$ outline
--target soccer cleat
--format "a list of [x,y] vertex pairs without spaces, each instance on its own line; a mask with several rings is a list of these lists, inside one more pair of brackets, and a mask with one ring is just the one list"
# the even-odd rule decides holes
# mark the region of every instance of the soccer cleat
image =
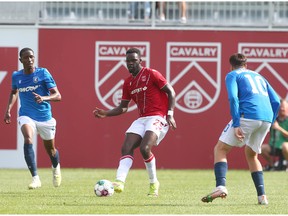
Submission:
[[115,182],[112,182],[113,186],[114,186],[114,190],[116,193],[120,193],[124,191],[124,182],[123,182],[119,180],[115,180]]
[[211,202],[215,199],[219,197],[224,198],[228,195],[228,191],[225,186],[219,186],[215,188],[212,193],[209,194],[201,199],[203,203],[204,202]]
[[61,184],[62,179],[60,167],[60,163],[59,162],[57,166],[55,169],[52,165],[53,179],[53,183],[54,187],[59,187]]
[[268,203],[267,196],[265,195],[260,195],[262,196],[258,196],[258,204],[261,205],[268,205]]
[[159,181],[154,182],[156,183],[150,183],[150,189],[148,195],[150,197],[158,197],[158,194],[160,185]]
[[37,175],[38,176],[33,176],[32,179],[32,181],[28,186],[29,189],[34,189],[42,187],[41,186],[41,182],[39,176]]

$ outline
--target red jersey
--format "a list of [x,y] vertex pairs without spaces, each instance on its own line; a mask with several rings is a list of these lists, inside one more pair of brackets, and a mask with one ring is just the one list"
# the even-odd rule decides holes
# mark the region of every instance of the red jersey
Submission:
[[123,91],[122,100],[133,100],[137,104],[138,110],[140,117],[156,115],[159,115],[163,117],[166,116],[168,109],[168,96],[164,91],[160,90],[167,84],[167,80],[163,76],[161,73],[153,69],[142,67],[141,71],[135,76],[137,77],[129,76],[125,81],[123,87]]

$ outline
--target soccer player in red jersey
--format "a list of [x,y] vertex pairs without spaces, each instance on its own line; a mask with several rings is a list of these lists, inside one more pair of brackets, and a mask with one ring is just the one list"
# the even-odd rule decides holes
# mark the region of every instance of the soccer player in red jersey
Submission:
[[139,147],[149,176],[150,186],[148,196],[157,197],[160,184],[157,178],[156,171],[156,160],[154,155],[151,150],[153,146],[157,146],[165,136],[170,126],[173,130],[176,129],[176,123],[173,116],[173,112],[175,104],[175,92],[172,86],[167,81],[160,72],[153,69],[148,68],[141,65],[142,60],[140,50],[136,48],[129,48],[126,53],[126,61],[127,67],[131,75],[124,81],[122,98],[120,105],[110,110],[103,110],[96,107],[93,112],[95,117],[100,118],[111,116],[116,116],[127,112],[130,101],[133,100],[137,105],[139,114],[139,118],[133,122],[126,132],[126,136],[122,148],[122,154],[117,171],[115,183],[113,182],[115,192],[119,193],[123,191],[126,178],[133,162],[134,149]]

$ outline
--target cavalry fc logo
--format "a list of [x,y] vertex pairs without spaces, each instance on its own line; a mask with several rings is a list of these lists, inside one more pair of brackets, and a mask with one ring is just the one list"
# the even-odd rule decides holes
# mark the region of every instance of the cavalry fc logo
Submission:
[[215,104],[219,96],[221,88],[221,43],[206,43],[174,42],[169,42],[167,45],[167,79],[174,88],[177,93],[176,96],[176,107],[180,110],[187,113],[200,113],[206,111]]
[[[149,67],[150,63],[150,42],[128,42],[122,41],[118,42],[112,41],[97,41],[95,49],[95,89],[97,97],[99,100],[106,108],[111,109],[119,105],[121,101],[122,95],[122,88],[125,78],[129,76],[129,73],[126,66],[126,52],[129,48],[134,47],[138,48],[141,52],[142,64],[144,66]],[[129,111],[132,111],[136,109],[136,105],[132,103],[129,108]]]

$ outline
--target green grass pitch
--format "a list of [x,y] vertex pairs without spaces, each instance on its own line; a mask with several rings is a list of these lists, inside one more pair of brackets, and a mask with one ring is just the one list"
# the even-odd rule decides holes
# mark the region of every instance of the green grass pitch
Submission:
[[202,203],[200,198],[213,190],[215,183],[213,170],[158,170],[157,174],[160,182],[159,198],[153,198],[147,197],[148,189],[149,185],[146,170],[142,169],[131,169],[126,182],[124,193],[119,194],[115,194],[111,197],[97,197],[94,193],[94,186],[97,181],[101,179],[113,180],[116,173],[116,169],[62,169],[62,185],[58,188],[54,188],[52,182],[52,174],[51,169],[39,169],[38,173],[42,182],[42,187],[35,190],[28,190],[28,185],[31,179],[29,172],[25,169],[1,169],[0,200],[0,214],[288,214],[288,172],[264,172],[266,191],[270,205],[264,206],[258,205],[256,193],[249,171],[245,170],[229,170],[227,176],[228,197],[225,199],[218,198],[211,203]]

